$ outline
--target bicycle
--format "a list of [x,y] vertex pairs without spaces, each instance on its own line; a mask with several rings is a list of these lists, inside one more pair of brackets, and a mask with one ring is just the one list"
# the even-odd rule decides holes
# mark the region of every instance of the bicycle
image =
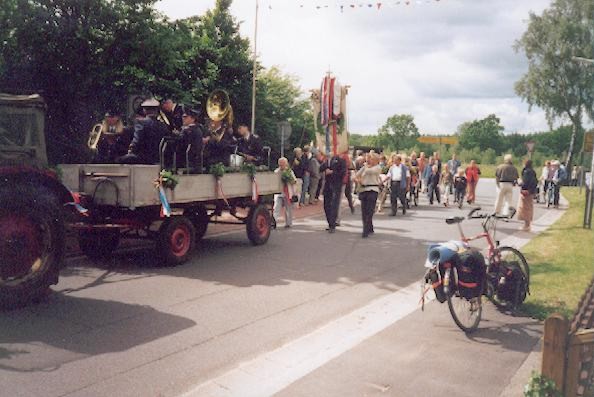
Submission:
[[[530,272],[528,264],[523,254],[513,247],[500,246],[496,238],[496,229],[497,221],[511,219],[515,213],[515,209],[510,216],[501,216],[494,214],[476,214],[481,208],[475,208],[467,214],[467,219],[483,219],[482,224],[483,232],[473,237],[465,237],[461,224],[466,218],[456,217],[446,219],[447,225],[457,224],[462,241],[452,241],[431,247],[425,265],[428,269],[425,275],[425,284],[430,284],[429,288],[424,289],[422,300],[430,288],[434,289],[437,300],[442,303],[447,300],[450,313],[457,326],[466,333],[471,333],[477,329],[482,316],[482,296],[485,296],[501,309],[510,309],[513,313],[529,293],[529,284]],[[479,250],[471,248],[469,242],[486,238],[488,246],[486,263],[483,255]]]
[[556,188],[557,190],[557,183],[554,181],[548,181],[547,184],[546,196],[546,200],[547,208],[550,208],[553,204],[554,206],[555,192]]

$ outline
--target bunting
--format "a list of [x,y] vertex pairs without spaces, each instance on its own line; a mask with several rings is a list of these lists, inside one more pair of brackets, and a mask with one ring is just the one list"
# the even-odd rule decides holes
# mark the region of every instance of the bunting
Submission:
[[342,13],[348,10],[354,10],[363,9],[381,11],[390,8],[395,8],[405,6],[414,6],[432,4],[443,2],[443,0],[411,0],[371,2],[334,2],[330,3],[327,1],[321,0],[318,2],[305,3],[297,2],[282,2],[282,0],[269,0],[268,10],[273,10],[277,7],[293,6],[293,7],[297,6],[302,9],[307,9],[322,10],[333,9],[338,10]]

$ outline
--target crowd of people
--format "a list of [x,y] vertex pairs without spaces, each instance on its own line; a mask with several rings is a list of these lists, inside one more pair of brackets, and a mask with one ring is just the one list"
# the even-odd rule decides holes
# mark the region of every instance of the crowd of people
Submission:
[[[290,187],[290,195],[275,201],[275,219],[280,216],[282,207],[286,208],[286,228],[292,225],[293,205],[297,208],[317,203],[322,192],[329,233],[333,233],[340,224],[341,203],[344,196],[352,213],[355,212],[353,195],[357,196],[360,202],[364,239],[374,233],[373,222],[374,214],[383,212],[385,204],[389,199],[390,216],[405,215],[412,204],[421,196],[426,195],[429,205],[457,206],[461,209],[464,203],[475,204],[477,185],[481,176],[481,169],[473,159],[464,166],[454,153],[448,161],[442,161],[440,153],[436,152],[429,156],[424,153],[393,153],[389,155],[372,151],[365,153],[360,151],[332,156],[328,156],[316,149],[306,146],[295,149],[291,161],[284,157],[279,160],[279,170],[288,169],[295,175]],[[514,165],[512,156],[508,154],[496,171],[496,198],[493,208],[496,213],[506,217],[512,207],[513,189],[520,187],[520,199],[518,205],[518,219],[524,222],[522,230],[529,231],[531,226],[534,202],[540,202],[549,189],[553,189],[553,206],[559,207],[559,193],[563,180],[573,184],[573,177],[569,179],[564,164],[554,160],[546,162],[539,178],[535,173],[531,160],[526,160],[520,173]]]
[[374,233],[373,224],[373,214],[383,212],[385,204],[389,199],[390,216],[396,216],[400,212],[405,216],[412,202],[417,202],[419,196],[425,194],[431,205],[438,204],[447,207],[453,203],[461,207],[463,202],[474,203],[476,196],[476,187],[482,172],[474,160],[464,167],[454,154],[450,159],[443,163],[438,151],[427,157],[425,153],[394,153],[387,155],[382,153],[357,151],[353,154],[346,152],[340,155],[328,156],[317,149],[307,146],[295,149],[291,160],[284,157],[280,159],[278,173],[290,168],[295,178],[284,192],[275,201],[274,217],[279,219],[283,206],[286,210],[286,227],[292,227],[293,206],[299,208],[317,203],[321,194],[323,194],[325,212],[328,224],[328,232],[333,233],[340,224],[341,204],[344,196],[351,212],[355,213],[354,195],[358,196],[361,206],[363,226],[362,236],[365,238]]

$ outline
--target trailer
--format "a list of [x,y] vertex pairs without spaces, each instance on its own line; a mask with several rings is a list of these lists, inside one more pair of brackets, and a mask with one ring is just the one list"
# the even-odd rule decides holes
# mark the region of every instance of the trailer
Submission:
[[269,238],[272,226],[271,210],[274,195],[281,192],[281,179],[279,174],[270,171],[258,172],[254,175],[243,172],[228,172],[218,178],[210,174],[189,174],[180,172],[174,176],[176,183],[175,188],[163,188],[159,183],[162,165],[78,164],[63,164],[60,168],[64,185],[77,194],[82,215],[68,226],[78,231],[79,247],[83,253],[93,259],[105,258],[115,250],[122,238],[150,239],[155,242],[156,255],[163,265],[178,265],[188,260],[196,244],[205,235],[209,223],[236,224],[245,224],[248,239],[255,245],[265,244]]

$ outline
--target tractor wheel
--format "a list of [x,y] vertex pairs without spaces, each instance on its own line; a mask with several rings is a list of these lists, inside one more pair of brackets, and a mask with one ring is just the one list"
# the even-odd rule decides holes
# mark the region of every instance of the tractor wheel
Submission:
[[195,228],[195,237],[197,242],[202,239],[206,233],[210,219],[204,206],[199,206],[197,207],[190,208],[184,211],[184,216],[188,217],[193,224]]
[[119,230],[115,229],[115,230],[87,230],[79,232],[79,247],[84,254],[91,260],[99,260],[109,258],[113,252],[119,246],[120,236]]
[[262,205],[258,205],[250,208],[250,210],[246,222],[246,229],[249,240],[251,241],[253,245],[264,245],[268,240],[271,232],[272,222],[270,212],[266,206]]
[[188,217],[182,216],[175,216],[165,220],[159,229],[159,233],[157,238],[156,247],[157,255],[163,265],[169,266],[173,266],[185,263],[190,257],[195,246],[195,229],[193,224]]
[[25,305],[45,295],[49,286],[58,282],[59,272],[63,258],[65,243],[65,228],[60,206],[57,198],[51,191],[34,186],[22,184],[18,186],[7,186],[0,188],[0,309],[11,309]]

